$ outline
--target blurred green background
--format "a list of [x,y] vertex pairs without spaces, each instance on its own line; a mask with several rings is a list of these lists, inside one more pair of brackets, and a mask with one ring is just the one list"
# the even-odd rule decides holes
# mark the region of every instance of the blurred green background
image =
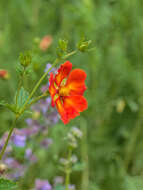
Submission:
[[[88,89],[85,95],[89,104],[88,109],[66,127],[60,122],[57,126],[58,130],[54,129],[56,140],[55,145],[60,152],[63,148],[60,142],[62,140],[59,134],[65,134],[70,126],[77,125],[85,133],[85,137],[82,142],[77,152],[80,159],[86,162],[83,170],[72,174],[72,183],[77,185],[77,190],[143,190],[143,129],[142,131],[143,122],[143,20],[142,2],[138,0],[73,0],[69,1],[63,0],[6,0],[0,0],[0,69],[7,69],[10,74],[10,80],[4,81],[0,80],[0,98],[8,101],[12,101],[16,88],[18,82],[16,69],[18,62],[19,53],[34,48],[35,54],[33,61],[35,72],[27,83],[27,89],[31,89],[35,83],[44,71],[46,63],[54,61],[56,54],[56,47],[60,38],[69,40],[69,50],[73,50],[77,43],[83,36],[92,41],[92,45],[96,49],[87,53],[80,53],[74,56],[69,59],[73,64],[75,68],[79,67],[85,70],[87,74],[87,82]],[[52,159],[57,152],[53,152],[51,156],[51,160],[48,164],[46,161],[36,167],[47,168],[45,173],[39,174],[50,180],[55,175],[60,172],[54,166],[54,162]],[[13,117],[7,110],[0,108],[0,130],[1,136],[9,127]],[[52,36],[53,42],[49,49],[45,52],[36,49],[35,40],[48,34]],[[23,189],[29,189],[25,184],[31,183],[29,178],[25,178]],[[36,174],[31,172],[30,176],[32,181]],[[21,127],[25,126],[23,119],[19,124]],[[47,171],[50,167],[50,172]]]

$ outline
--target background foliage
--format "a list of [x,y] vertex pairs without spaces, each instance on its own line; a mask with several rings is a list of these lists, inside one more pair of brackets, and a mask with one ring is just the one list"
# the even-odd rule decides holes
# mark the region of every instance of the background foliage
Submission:
[[[35,49],[35,55],[33,59],[33,67],[35,71],[27,81],[25,81],[28,90],[33,87],[33,81],[38,80],[45,68],[46,63],[54,60],[56,54],[55,50],[59,38],[69,39],[70,48],[73,49],[82,36],[92,40],[95,50],[84,54],[80,54],[73,56],[70,60],[75,66],[85,69],[87,73],[87,84],[88,88],[86,95],[89,105],[88,110],[81,114],[81,116],[71,122],[68,126],[64,126],[61,122],[52,129],[50,134],[54,142],[53,149],[48,151],[46,157],[44,156],[40,164],[33,166],[28,174],[21,183],[21,189],[24,190],[30,188],[31,182],[37,177],[45,178],[51,181],[55,175],[61,175],[55,162],[54,157],[64,150],[63,138],[71,126],[76,125],[81,128],[85,135],[81,143],[77,152],[80,160],[85,162],[85,167],[82,171],[73,172],[72,179],[72,183],[76,185],[78,190],[128,190],[143,189],[142,175],[143,171],[143,153],[142,149],[143,141],[143,133],[142,129],[143,121],[143,66],[142,62],[143,58],[143,19],[142,2],[138,0],[131,1],[129,0],[82,0],[78,1],[74,0],[69,1],[63,0],[25,0],[21,1],[17,0],[10,1],[0,0],[0,68],[7,69],[11,74],[10,80],[6,81],[0,81],[0,99],[4,99],[10,102],[12,100],[18,82],[16,68],[19,52],[26,50],[33,49],[36,39],[48,34],[52,35],[53,39],[53,44],[47,51],[48,53]],[[0,131],[1,135],[10,127],[13,116],[7,110],[0,108]],[[22,128],[26,125],[24,119],[18,123],[18,127]],[[37,154],[42,154],[38,149]]]

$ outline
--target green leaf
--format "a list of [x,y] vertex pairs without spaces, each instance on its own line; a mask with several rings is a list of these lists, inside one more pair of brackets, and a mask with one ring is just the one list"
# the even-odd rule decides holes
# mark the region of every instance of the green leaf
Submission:
[[6,179],[0,178],[0,190],[18,190],[18,188],[15,182],[11,181]]
[[9,104],[3,101],[1,101],[0,104],[0,106],[3,106],[7,108],[13,112],[16,113],[16,105],[12,104]]
[[22,108],[26,101],[29,95],[29,94],[22,86],[21,89],[20,89],[17,101],[17,105],[18,109],[21,108]]

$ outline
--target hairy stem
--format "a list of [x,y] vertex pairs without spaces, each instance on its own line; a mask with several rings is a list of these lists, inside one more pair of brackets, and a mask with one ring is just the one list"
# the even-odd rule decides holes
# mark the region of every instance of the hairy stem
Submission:
[[2,158],[5,152],[9,141],[11,137],[13,131],[15,127],[17,119],[19,118],[17,116],[13,122],[12,126],[9,132],[8,136],[4,145],[0,153],[0,160],[2,160]]
[[44,72],[44,76],[43,74],[42,76],[33,89],[31,93],[27,99],[27,100],[24,105],[22,111],[21,109],[20,115],[24,112],[29,101],[32,97],[36,91],[37,90],[44,79],[51,70],[59,61],[59,59],[56,59],[51,68],[45,73]]

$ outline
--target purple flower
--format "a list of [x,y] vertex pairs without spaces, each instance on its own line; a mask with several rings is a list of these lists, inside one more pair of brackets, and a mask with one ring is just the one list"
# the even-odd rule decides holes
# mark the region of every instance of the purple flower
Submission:
[[13,138],[13,144],[14,142],[15,146],[20,147],[24,147],[26,143],[26,136],[22,135],[18,135],[17,133],[17,135],[15,134]]
[[62,176],[56,176],[54,180],[54,184],[56,185],[57,184],[63,184],[64,180]]
[[24,147],[26,143],[26,138],[27,138],[25,134],[24,134],[22,130],[16,129],[15,129],[13,134],[11,138],[11,140],[14,144],[15,146],[20,147]]
[[[46,66],[45,71],[43,72],[47,72],[52,66],[49,62]],[[52,68],[49,73],[50,75],[51,72],[55,73],[56,71],[56,69],[54,68]]]
[[51,138],[45,138],[47,139],[43,139],[40,144],[42,144],[40,145],[44,148],[49,148],[49,144],[50,146],[53,142]]
[[71,184],[69,186],[69,190],[75,190],[75,185]]
[[27,148],[29,149],[26,149],[25,154],[25,158],[32,162],[32,163],[37,162],[37,157],[32,153],[32,149],[31,148]]
[[29,118],[29,119],[26,120],[27,125],[28,123],[29,128],[26,128],[22,129],[23,133],[27,136],[29,137],[33,135],[35,135],[40,131],[42,127],[38,122],[39,121],[35,120]]
[[36,179],[35,184],[35,189],[33,190],[52,190],[52,187],[48,181],[49,180],[44,180]]
[[45,118],[45,122],[47,125],[51,125],[56,124],[59,120],[59,115],[57,111],[52,111],[50,114],[49,112]]
[[44,84],[41,88],[41,92],[44,93],[49,89],[49,84],[45,85]]
[[50,106],[51,102],[51,98],[49,96],[48,98],[41,100],[36,104],[33,106],[32,105],[32,110],[39,112],[42,112],[44,114],[47,112]]
[[4,162],[5,162],[5,163],[8,167],[9,168],[19,168],[20,167],[20,163],[13,158],[11,157],[7,158],[6,158]]

